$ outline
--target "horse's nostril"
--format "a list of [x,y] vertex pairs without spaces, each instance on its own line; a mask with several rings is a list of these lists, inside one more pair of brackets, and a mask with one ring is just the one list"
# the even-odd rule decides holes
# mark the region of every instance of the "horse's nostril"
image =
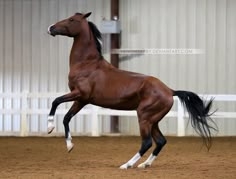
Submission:
[[55,26],[51,26],[50,29],[50,31],[53,31],[55,28]]

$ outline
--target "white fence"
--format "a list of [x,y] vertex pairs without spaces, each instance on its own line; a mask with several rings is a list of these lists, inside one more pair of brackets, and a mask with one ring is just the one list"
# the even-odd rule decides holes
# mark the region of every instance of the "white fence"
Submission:
[[[47,119],[46,116],[49,112],[52,100],[56,97],[63,95],[65,93],[30,93],[24,92],[22,93],[8,93],[0,94],[0,136],[8,135],[21,136],[26,136],[33,135],[29,133],[29,124],[30,119],[28,117],[31,115],[45,115],[45,122],[43,126],[45,132],[47,127],[46,124]],[[109,115],[118,116],[136,116],[136,111],[131,111],[117,110],[107,109],[92,105],[88,105],[80,111],[78,115],[85,115],[89,116],[91,132],[90,133],[91,136],[100,136],[99,124],[98,122],[99,116],[111,116]],[[173,98],[177,104],[177,110],[175,111],[172,109],[167,115],[167,117],[172,117],[176,118],[177,122],[177,136],[185,136],[185,125],[184,118],[187,117],[184,111],[184,109],[181,103],[177,97]],[[207,96],[209,100],[213,97],[215,101],[226,102],[236,102],[236,95],[199,95],[202,96]],[[39,108],[35,109],[30,107],[29,102],[32,99],[46,99],[48,104],[43,106],[49,106],[45,108]],[[232,112],[216,112],[213,118],[236,118],[236,112],[234,111]],[[10,121],[3,116],[8,115],[13,116],[18,115],[18,120],[11,121],[11,125],[17,127],[10,127],[10,129],[5,129],[4,125]],[[59,114],[65,114],[68,110],[66,107],[64,108],[59,108],[56,113]],[[33,134],[36,135],[44,135],[41,130]],[[14,101],[18,101],[17,104],[19,105],[14,105]],[[53,135],[58,135],[56,131]]]

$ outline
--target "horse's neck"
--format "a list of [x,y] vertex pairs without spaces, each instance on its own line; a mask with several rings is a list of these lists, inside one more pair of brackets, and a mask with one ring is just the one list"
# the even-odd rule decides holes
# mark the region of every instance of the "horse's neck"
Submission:
[[[79,37],[75,37],[74,40],[71,51],[70,56],[70,66],[72,66],[76,64],[84,61],[93,60],[98,60],[100,57],[99,53],[96,48],[94,41],[90,35],[88,38],[89,39],[79,39]],[[82,36],[83,38],[86,36]]]

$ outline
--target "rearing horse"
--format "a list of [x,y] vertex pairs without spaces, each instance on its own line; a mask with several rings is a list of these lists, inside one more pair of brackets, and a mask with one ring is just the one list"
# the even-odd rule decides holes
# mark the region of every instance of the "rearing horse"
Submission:
[[70,55],[70,59],[69,63],[70,67],[69,76],[69,87],[71,92],[57,98],[53,101],[51,110],[48,119],[48,133],[52,132],[54,128],[54,117],[57,107],[62,103],[71,101],[75,102],[65,116],[63,122],[65,130],[65,135],[68,152],[72,151],[74,144],[71,142],[72,138],[70,132],[69,125],[70,119],[83,108],[86,104],[92,104],[108,108],[123,110],[136,110],[142,139],[140,150],[126,163],[119,167],[123,169],[131,168],[144,154],[152,145],[152,138],[157,146],[147,160],[138,166],[140,168],[145,168],[151,165],[167,141],[161,132],[158,125],[160,121],[170,110],[173,104],[173,96],[178,96],[183,104],[186,108],[189,114],[193,128],[202,136],[207,147],[209,149],[211,145],[211,129],[215,129],[209,125],[209,121],[212,122],[209,112],[212,103],[212,99],[207,103],[204,102],[194,93],[186,91],[174,91],[168,87],[158,79],[154,77],[122,70],[116,68],[106,61],[103,57],[101,51],[101,43],[100,45],[101,34],[94,24],[86,19],[91,13],[84,14],[76,13],[76,14],[49,27],[48,32],[51,36],[62,35],[74,38],[74,40]]

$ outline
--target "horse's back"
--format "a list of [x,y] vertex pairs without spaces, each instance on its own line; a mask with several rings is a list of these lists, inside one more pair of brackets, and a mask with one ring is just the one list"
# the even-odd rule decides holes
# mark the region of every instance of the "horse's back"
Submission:
[[101,106],[106,107],[117,109],[131,110],[136,109],[138,105],[140,100],[140,96],[139,96],[141,88],[146,76],[139,74],[120,70],[111,66],[107,66],[105,67],[101,67],[96,69],[90,77],[93,82],[93,92],[90,99],[91,103]]
[[93,93],[91,96],[91,102],[97,105],[103,106],[104,107],[108,107],[116,109],[125,109],[129,110],[133,109],[137,109],[141,101],[145,98],[150,97],[153,99],[164,99],[166,97],[172,96],[172,91],[163,83],[157,78],[137,73],[121,70],[114,67],[105,61],[92,73],[94,74],[90,77],[93,79],[95,85],[93,85]]

